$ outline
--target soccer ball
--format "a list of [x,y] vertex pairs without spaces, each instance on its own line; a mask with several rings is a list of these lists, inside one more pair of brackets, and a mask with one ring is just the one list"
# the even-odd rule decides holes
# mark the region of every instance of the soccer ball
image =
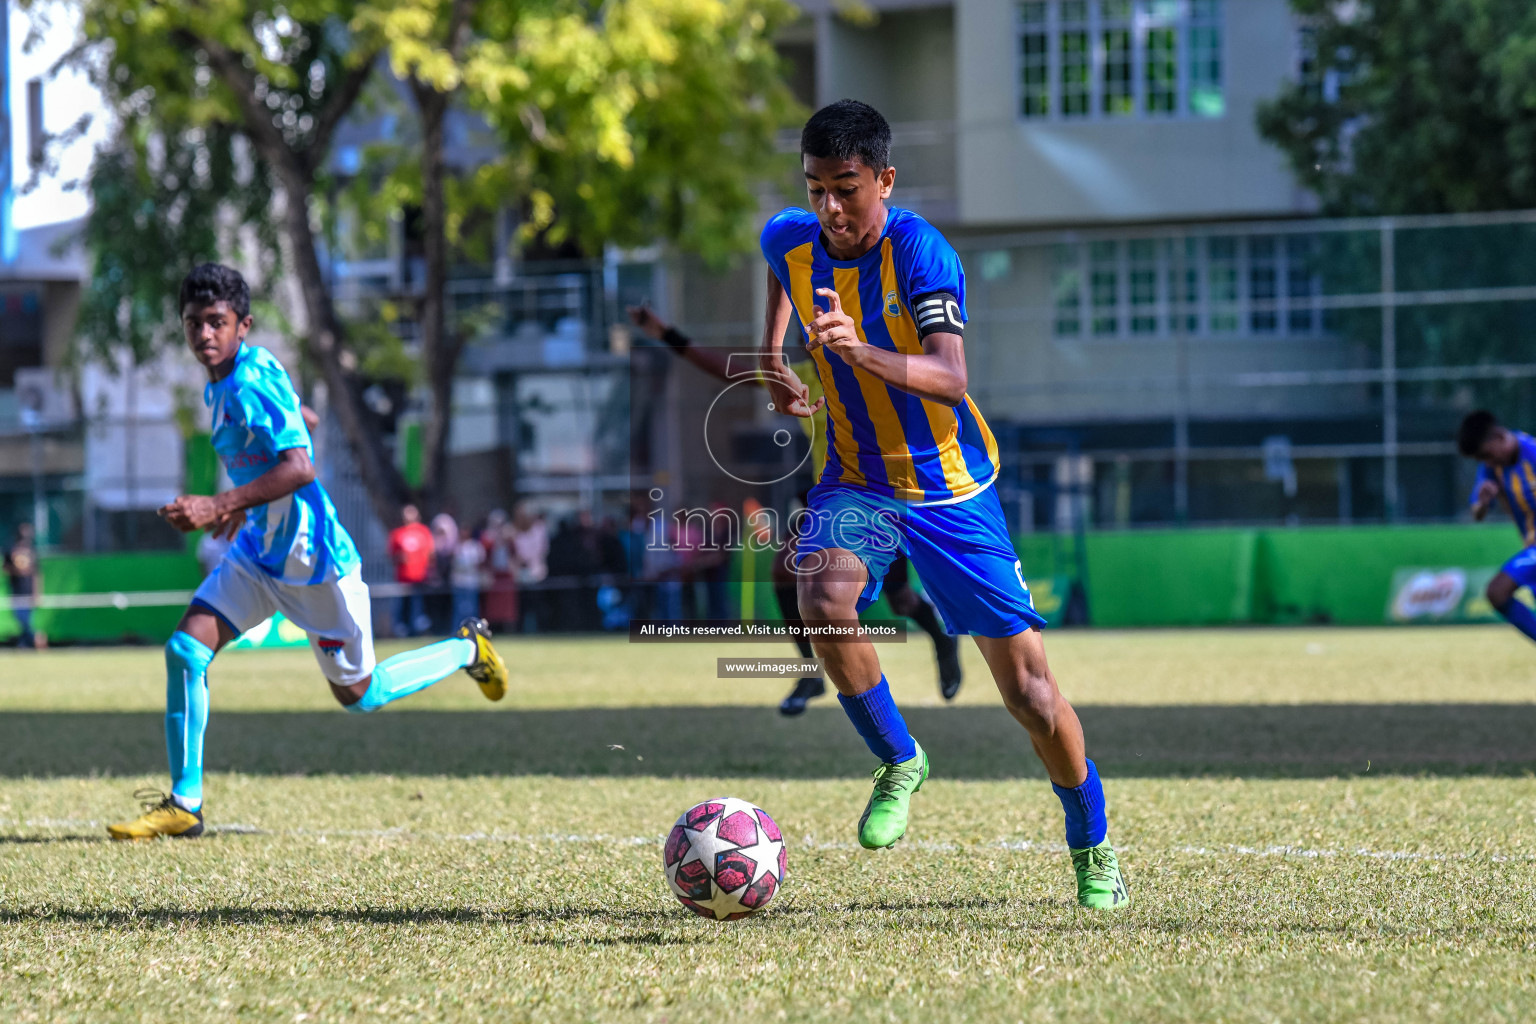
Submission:
[[748,802],[734,798],[716,798],[694,805],[680,816],[666,840],[663,852],[664,871],[670,889],[695,914],[717,920],[737,920],[762,909],[771,901],[784,881],[787,865],[787,849],[780,829],[767,813]]

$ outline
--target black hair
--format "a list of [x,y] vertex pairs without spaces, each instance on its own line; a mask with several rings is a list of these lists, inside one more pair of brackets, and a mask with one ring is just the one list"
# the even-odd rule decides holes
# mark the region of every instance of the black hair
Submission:
[[1500,425],[1495,415],[1486,410],[1478,410],[1469,414],[1462,420],[1457,433],[1457,448],[1463,456],[1474,458],[1478,456],[1483,445],[1489,437]]
[[801,155],[822,159],[860,160],[878,174],[890,166],[891,128],[886,119],[873,107],[857,100],[843,99],[821,108],[806,122],[801,135]]
[[229,267],[215,263],[204,263],[195,267],[184,279],[180,288],[178,310],[183,310],[190,302],[205,306],[221,301],[226,301],[237,317],[242,320],[250,314],[250,292],[248,284],[239,272]]

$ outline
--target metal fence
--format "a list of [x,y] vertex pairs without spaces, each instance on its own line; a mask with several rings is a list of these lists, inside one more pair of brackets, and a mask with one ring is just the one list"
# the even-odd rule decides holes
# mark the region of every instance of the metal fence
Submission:
[[1162,226],[961,238],[956,242],[967,268],[971,392],[1005,438],[1005,491],[1021,503],[1020,527],[1053,528],[1076,513],[1099,527],[1205,522],[1432,520],[1459,515],[1472,469],[1457,459],[1452,439],[1458,418],[1475,407],[1490,407],[1514,426],[1536,424],[1536,351],[1528,339],[1536,323],[1536,211],[1453,216]]

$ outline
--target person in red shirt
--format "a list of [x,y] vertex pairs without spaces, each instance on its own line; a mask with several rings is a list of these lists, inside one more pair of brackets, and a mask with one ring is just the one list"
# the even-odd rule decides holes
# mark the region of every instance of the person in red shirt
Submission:
[[402,510],[402,525],[392,530],[389,536],[389,553],[396,569],[396,582],[411,588],[396,599],[394,630],[397,636],[413,636],[425,632],[430,626],[430,621],[426,615],[421,588],[429,578],[435,550],[435,542],[431,530],[421,520],[419,509],[413,504],[406,504]]

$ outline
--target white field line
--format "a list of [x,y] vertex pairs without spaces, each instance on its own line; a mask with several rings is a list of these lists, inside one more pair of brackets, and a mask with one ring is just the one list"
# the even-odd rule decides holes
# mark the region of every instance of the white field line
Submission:
[[[516,844],[587,844],[629,846],[661,846],[666,835],[622,836],[605,834],[547,833],[537,835],[503,832],[440,833],[411,831],[403,828],[320,830],[299,828],[268,830],[246,823],[209,824],[209,834],[250,835],[312,839],[322,842],[332,839],[415,839]],[[1380,860],[1441,862],[1485,859],[1494,862],[1536,862],[1536,854],[1465,853],[1442,854],[1413,851],[1377,850],[1362,846],[1350,849],[1311,848],[1288,845],[1250,846],[1225,843],[1213,846],[1175,845],[1163,847],[1129,844],[1118,847],[1121,853],[1170,854],[1195,857],[1288,858],[1313,859],[1363,858]],[[1067,851],[1065,844],[1030,840],[1000,840],[987,843],[961,844],[940,841],[918,840],[901,843],[897,849],[912,849],[928,852],[961,852],[967,850],[1001,850],[1009,852],[1059,855]],[[102,829],[106,823],[94,820],[54,819],[0,819],[0,828],[57,829]],[[809,837],[789,843],[792,849],[823,850],[857,849],[857,844],[847,841],[823,841]]]

